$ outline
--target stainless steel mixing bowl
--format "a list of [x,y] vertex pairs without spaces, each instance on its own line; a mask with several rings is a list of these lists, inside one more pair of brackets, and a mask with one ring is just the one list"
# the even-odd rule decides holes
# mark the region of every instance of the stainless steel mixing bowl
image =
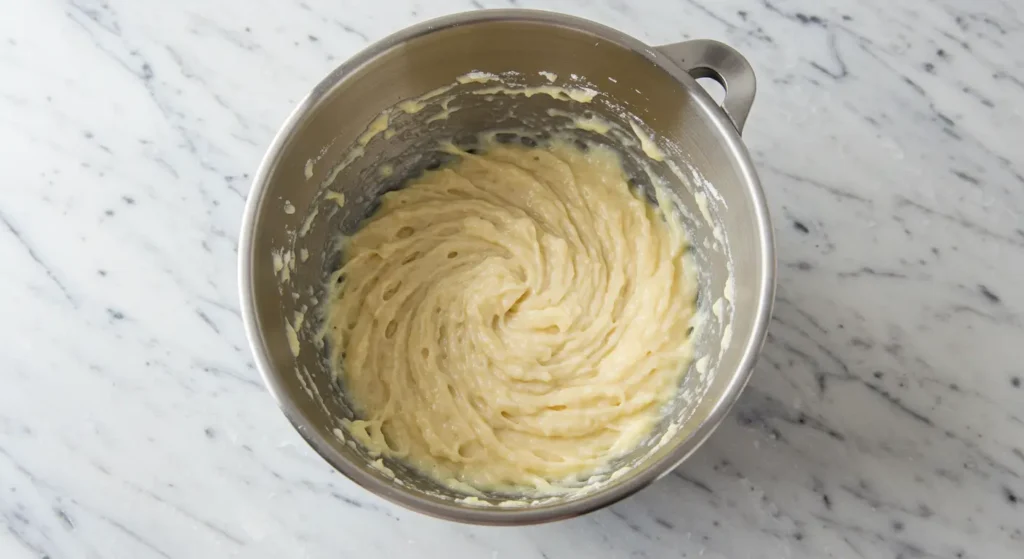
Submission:
[[[473,12],[446,17],[408,28],[364,50],[331,73],[301,102],[279,132],[255,176],[243,219],[239,257],[243,319],[259,371],[285,414],[311,446],[345,476],[382,497],[423,513],[459,521],[486,524],[527,524],[575,516],[615,502],[667,474],[693,452],[719,424],[744,388],[766,334],[774,295],[775,263],[772,233],[763,193],[740,134],[755,93],[751,66],[735,50],[714,41],[692,41],[652,48],[620,32],[582,19],[544,12],[514,10]],[[337,233],[350,231],[373,210],[380,193],[400,186],[402,179],[444,162],[435,140],[448,137],[467,144],[479,130],[523,126],[541,129],[565,125],[560,110],[592,112],[628,130],[630,118],[648,128],[681,171],[674,174],[666,162],[646,161],[680,198],[682,219],[693,244],[699,275],[698,305],[705,320],[694,335],[697,356],[663,422],[639,450],[613,464],[616,475],[564,496],[514,506],[496,506],[510,495],[485,495],[477,501],[416,474],[397,461],[374,462],[360,447],[338,436],[341,417],[353,417],[340,386],[330,375],[323,345],[317,339],[317,307],[324,299],[327,274],[338,267]],[[454,103],[460,110],[432,119],[441,109],[393,113],[388,132],[366,142],[365,129],[384,109],[449,84],[472,71],[509,73],[524,86],[547,85],[541,71],[557,75],[557,86],[586,80],[601,94],[586,106],[548,96],[463,95]],[[643,157],[637,144],[619,134],[620,146],[640,188],[652,189],[638,166]],[[727,90],[720,107],[694,79],[711,76]],[[362,144],[366,153],[341,169],[334,166]],[[324,197],[327,187],[347,195],[343,207]],[[588,141],[608,140],[591,133]]]

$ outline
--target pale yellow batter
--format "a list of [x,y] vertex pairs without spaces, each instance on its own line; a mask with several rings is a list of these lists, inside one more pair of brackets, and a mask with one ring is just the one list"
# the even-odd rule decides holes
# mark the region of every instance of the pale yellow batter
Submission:
[[479,155],[464,153],[452,166],[429,172],[384,197],[380,209],[347,241],[342,269],[333,276],[326,331],[337,373],[361,420],[347,422],[348,431],[373,453],[399,458],[441,480],[462,488],[547,488],[597,472],[613,458],[631,451],[652,429],[664,403],[672,397],[692,356],[687,333],[694,311],[696,289],[692,273],[684,265],[685,236],[629,187],[618,156],[607,148],[592,146],[585,152],[566,142],[537,147],[492,144]]

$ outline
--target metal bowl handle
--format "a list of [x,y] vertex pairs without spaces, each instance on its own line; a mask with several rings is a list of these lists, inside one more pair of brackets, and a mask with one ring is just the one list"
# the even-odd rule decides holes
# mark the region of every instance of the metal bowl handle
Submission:
[[756,90],[756,79],[751,65],[739,52],[727,45],[717,41],[706,39],[698,39],[657,47],[657,50],[669,57],[672,61],[690,74],[694,79],[711,78],[718,82],[726,91],[721,107],[741,133],[753,102]]

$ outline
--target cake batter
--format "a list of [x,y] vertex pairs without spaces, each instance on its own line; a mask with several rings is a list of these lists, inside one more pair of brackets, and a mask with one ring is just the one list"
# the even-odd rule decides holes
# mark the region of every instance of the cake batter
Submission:
[[677,226],[630,188],[617,153],[593,144],[585,150],[565,140],[533,147],[492,142],[478,154],[460,152],[454,164],[427,173],[383,197],[379,210],[345,243],[343,267],[332,277],[326,329],[334,369],[360,419],[346,422],[347,431],[373,454],[400,459],[450,485],[480,489],[536,488],[542,491],[598,472],[613,458],[628,453],[651,431],[689,364],[692,349],[688,337],[696,294],[693,272],[684,263],[685,237]]

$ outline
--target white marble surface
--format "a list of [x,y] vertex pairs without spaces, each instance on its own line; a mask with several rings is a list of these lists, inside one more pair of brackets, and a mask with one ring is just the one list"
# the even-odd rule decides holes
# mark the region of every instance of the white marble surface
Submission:
[[[0,310],[0,558],[51,557],[595,557],[952,557],[1024,557],[1024,219],[1024,16],[1017,0],[858,1],[848,0],[512,1],[303,1],[7,0],[0,18]],[[725,40],[749,56],[759,76],[759,95],[744,135],[761,172],[778,233],[779,283],[775,322],[754,379],[730,417],[706,445],[671,477],[608,510],[557,524],[519,529],[473,528],[425,518],[387,504],[337,475],[298,438],[261,385],[242,332],[236,290],[237,233],[248,181],[273,133],[302,95],[331,68],[363,46],[413,22],[445,13],[511,4],[561,10],[612,25],[655,45],[699,36]]]

